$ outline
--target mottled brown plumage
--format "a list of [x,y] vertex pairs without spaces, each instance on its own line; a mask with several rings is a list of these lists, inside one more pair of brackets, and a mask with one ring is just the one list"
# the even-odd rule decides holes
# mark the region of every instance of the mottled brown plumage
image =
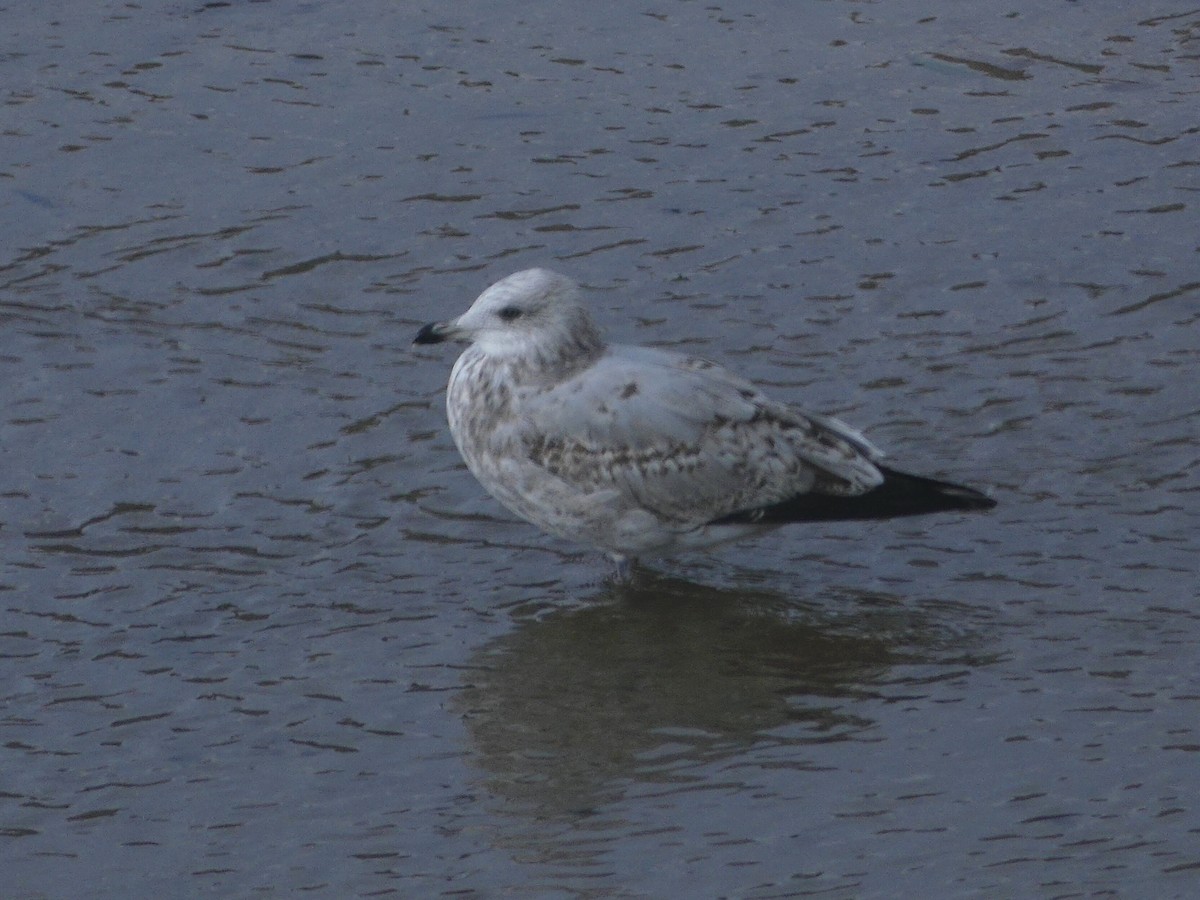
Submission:
[[973,489],[898,472],[879,464],[880,454],[862,435],[839,421],[772,400],[747,381],[708,361],[652,348],[605,344],[582,304],[576,284],[543,268],[519,272],[489,287],[458,320],[423,327],[415,342],[470,341],[452,370],[446,397],[451,433],[470,470],[491,494],[519,515],[551,533],[603,549],[621,564],[640,555],[668,555],[738,539],[793,521],[878,518],[942,511],[991,508],[995,502]]

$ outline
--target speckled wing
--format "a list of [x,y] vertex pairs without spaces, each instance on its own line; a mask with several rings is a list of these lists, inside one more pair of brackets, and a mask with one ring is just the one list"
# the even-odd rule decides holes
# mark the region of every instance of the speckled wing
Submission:
[[764,507],[810,493],[839,496],[857,496],[880,484],[883,476],[873,462],[879,455],[861,435],[836,420],[810,415],[767,398],[751,384],[710,362],[652,348],[613,346],[595,364],[549,390],[527,398],[519,430],[525,450],[532,462],[585,492],[616,488],[630,503],[684,527],[693,527],[733,513]]

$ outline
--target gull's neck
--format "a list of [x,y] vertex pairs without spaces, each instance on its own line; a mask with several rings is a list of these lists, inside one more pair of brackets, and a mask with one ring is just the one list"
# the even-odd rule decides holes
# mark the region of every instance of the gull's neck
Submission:
[[605,344],[599,331],[589,319],[583,318],[574,321],[569,329],[557,330],[540,335],[540,339],[515,352],[477,349],[489,366],[504,370],[506,377],[516,384],[545,383],[557,383],[592,366],[605,353]]

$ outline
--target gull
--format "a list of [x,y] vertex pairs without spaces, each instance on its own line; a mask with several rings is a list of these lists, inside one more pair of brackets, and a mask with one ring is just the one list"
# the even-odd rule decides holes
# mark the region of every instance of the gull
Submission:
[[515,514],[553,535],[604,551],[615,562],[617,579],[627,579],[638,557],[667,557],[747,538],[790,523],[871,519],[992,508],[996,501],[971,488],[895,470],[881,463],[881,454],[862,434],[836,419],[769,398],[750,382],[707,360],[651,347],[606,344],[586,309],[577,283],[542,267],[517,272],[491,285],[456,319],[424,325],[413,340],[419,346],[452,341],[469,343],[453,366],[445,396],[450,431],[467,466],[486,491]]

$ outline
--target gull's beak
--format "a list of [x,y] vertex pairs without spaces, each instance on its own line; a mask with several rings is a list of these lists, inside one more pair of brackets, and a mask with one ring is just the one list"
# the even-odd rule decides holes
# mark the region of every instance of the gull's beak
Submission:
[[413,343],[417,345],[434,344],[441,343],[453,337],[455,333],[452,323],[442,322],[428,324],[422,327],[414,338]]

